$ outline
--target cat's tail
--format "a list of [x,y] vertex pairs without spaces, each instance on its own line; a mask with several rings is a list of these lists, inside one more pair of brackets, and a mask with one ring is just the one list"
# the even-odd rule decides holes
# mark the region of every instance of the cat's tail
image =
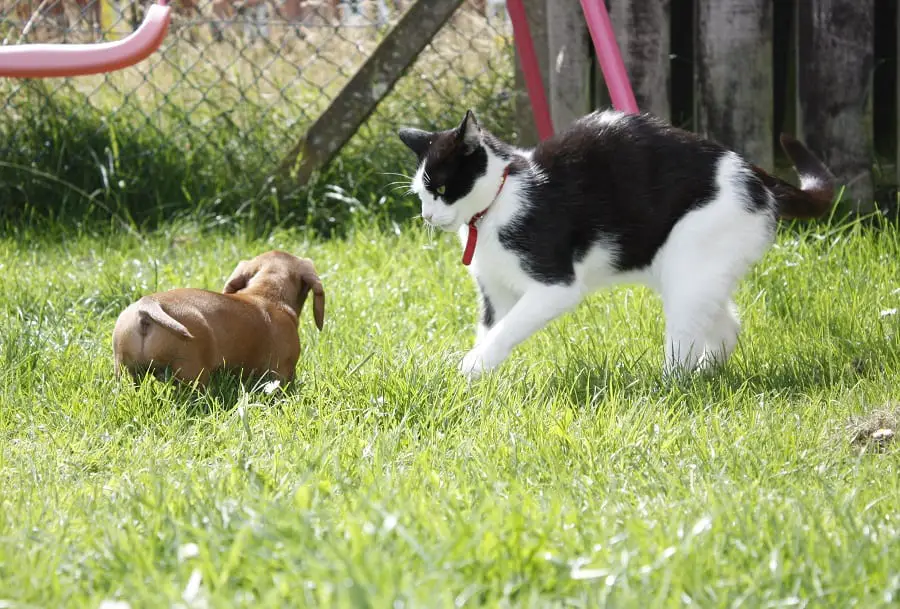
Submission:
[[830,211],[834,196],[834,177],[828,168],[803,144],[787,134],[782,134],[780,138],[781,146],[792,162],[802,184],[799,188],[782,179],[772,175],[757,166],[753,166],[754,171],[773,195],[776,200],[780,217],[784,219],[809,219],[821,217]]

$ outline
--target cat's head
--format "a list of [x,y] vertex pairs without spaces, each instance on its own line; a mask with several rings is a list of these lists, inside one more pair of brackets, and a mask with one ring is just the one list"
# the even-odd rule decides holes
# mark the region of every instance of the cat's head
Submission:
[[490,187],[482,180],[496,160],[484,143],[484,135],[473,112],[469,110],[458,126],[445,131],[431,132],[413,128],[404,128],[399,131],[399,138],[417,155],[418,167],[411,186],[420,199],[422,207],[422,216],[426,222],[443,230],[455,231],[491,202]]

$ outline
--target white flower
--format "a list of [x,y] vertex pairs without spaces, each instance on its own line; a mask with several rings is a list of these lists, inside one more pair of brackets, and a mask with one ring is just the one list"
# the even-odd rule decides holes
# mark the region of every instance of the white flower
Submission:
[[182,544],[178,549],[177,554],[179,562],[183,562],[186,560],[197,557],[199,554],[199,548],[197,544],[193,543]]

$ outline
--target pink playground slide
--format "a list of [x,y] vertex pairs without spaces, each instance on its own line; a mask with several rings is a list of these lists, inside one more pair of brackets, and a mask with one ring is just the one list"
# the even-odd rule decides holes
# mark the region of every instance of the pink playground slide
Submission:
[[86,75],[115,71],[135,64],[148,57],[158,48],[166,34],[170,20],[170,8],[165,0],[159,0],[158,4],[150,6],[140,27],[126,38],[115,42],[88,44],[31,44],[0,46],[0,77],[29,78],[64,77]]

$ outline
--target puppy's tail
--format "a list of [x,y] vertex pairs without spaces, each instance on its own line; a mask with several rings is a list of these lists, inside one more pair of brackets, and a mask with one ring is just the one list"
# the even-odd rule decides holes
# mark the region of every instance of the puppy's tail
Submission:
[[298,308],[297,312],[299,317],[301,312],[310,291],[312,291],[314,296],[314,306],[313,304],[314,317],[317,328],[321,331],[323,329],[325,308],[325,294],[323,285],[311,261],[304,260],[304,266],[301,277],[303,282],[300,289]]
[[780,217],[784,219],[809,219],[821,217],[831,209],[834,195],[834,177],[830,171],[809,149],[796,139],[783,133],[780,138],[781,146],[793,164],[801,182],[800,188],[768,173],[757,166],[753,166],[753,170],[776,199]]
[[186,327],[167,313],[156,300],[144,297],[138,303],[138,312],[141,322],[141,335],[145,336],[147,332],[150,320],[163,327],[187,339],[193,339],[193,336]]

